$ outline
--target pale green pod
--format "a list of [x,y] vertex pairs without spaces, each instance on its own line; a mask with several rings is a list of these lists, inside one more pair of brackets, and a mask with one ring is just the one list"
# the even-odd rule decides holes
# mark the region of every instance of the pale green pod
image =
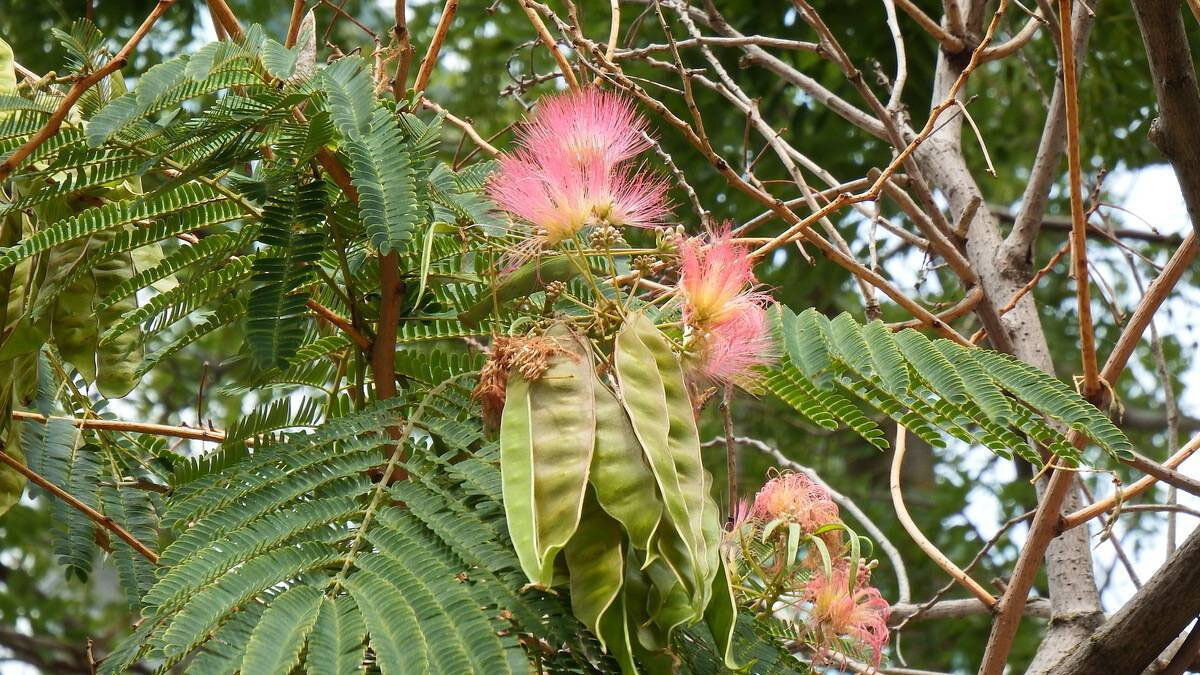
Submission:
[[[601,630],[604,614],[614,610],[613,606],[622,588],[625,566],[622,548],[624,536],[620,524],[602,510],[590,490],[580,520],[578,531],[567,543],[563,550],[570,577],[570,594],[573,614],[600,639],[601,646],[606,648],[606,637]],[[617,607],[623,618],[623,609]]]
[[738,670],[743,667],[736,661],[733,648],[733,637],[737,621],[737,606],[727,565],[723,559],[719,558],[717,572],[713,580],[711,598],[706,608],[704,618],[713,636],[726,667],[732,670]]
[[[12,94],[16,92],[17,88],[17,83],[15,69],[14,53],[9,44],[0,38],[0,94]],[[0,119],[3,119],[12,113],[0,113]]]
[[[710,557],[702,526],[708,482],[700,460],[699,438],[682,369],[669,341],[645,315],[636,313],[628,316],[624,327],[617,337],[615,354],[621,394],[635,431],[657,480],[671,522],[685,544],[694,579],[686,585],[693,594],[693,605],[701,612],[707,599],[711,577],[715,570],[710,568]],[[682,574],[687,574],[677,551],[675,569]]]
[[[59,294],[51,315],[51,332],[60,355],[74,366],[88,382],[95,379],[95,358],[98,339],[97,325],[92,306],[96,286],[90,275],[83,275]],[[85,256],[88,248],[88,238],[73,239],[46,252],[46,285],[52,286],[55,280],[65,277]],[[38,230],[45,229],[75,213],[70,204],[64,200],[54,200],[34,207]]]
[[[96,381],[100,393],[109,398],[119,398],[129,393],[137,382],[136,371],[143,358],[143,338],[141,328],[136,326],[98,347],[97,355],[98,371]],[[95,298],[103,298],[124,281],[136,274],[129,254],[123,254],[102,261],[93,268],[92,274],[96,291]],[[100,333],[118,321],[122,315],[137,308],[136,294],[130,294],[95,314]],[[96,250],[115,237],[115,231],[105,231],[94,235],[88,249]]]
[[[20,499],[27,481],[25,475],[3,463],[0,467],[0,517],[13,507]],[[3,450],[5,454],[15,459],[23,465],[27,461],[20,440],[19,426],[11,420],[7,421],[7,430]],[[9,416],[9,405],[4,405],[0,410]],[[8,394],[6,390],[2,393]]]
[[536,513],[534,509],[533,476],[533,431],[530,413],[529,382],[518,376],[513,376],[507,384],[505,405],[501,422],[500,446],[503,500],[509,534],[523,571],[532,580],[550,580],[553,576],[553,565],[543,567],[536,551]]
[[[553,356],[545,373],[522,390],[523,379],[518,372],[510,376],[506,405],[501,424],[501,466],[504,501],[510,529],[524,570],[533,584],[548,587],[553,583],[554,559],[576,530],[581,513],[595,441],[593,386],[595,376],[586,347],[562,326],[548,333],[568,352]],[[513,401],[514,395],[526,397],[524,402]],[[531,527],[531,533],[513,531]],[[522,553],[522,546],[532,546]],[[509,405],[515,406],[510,416]]]
[[653,474],[646,462],[644,453],[626,413],[613,393],[597,380],[593,386],[595,402],[595,448],[589,481],[603,510],[622,524],[635,548],[649,552],[651,558],[656,557],[653,545],[656,531],[662,518],[662,506]]

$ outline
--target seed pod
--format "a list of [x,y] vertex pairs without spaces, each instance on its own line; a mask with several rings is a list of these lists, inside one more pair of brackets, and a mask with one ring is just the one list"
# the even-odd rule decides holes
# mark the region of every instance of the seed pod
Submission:
[[606,636],[602,634],[600,627],[604,614],[614,610],[613,606],[621,590],[625,568],[623,549],[623,533],[619,523],[607,515],[600,507],[593,493],[589,490],[582,512],[579,529],[564,548],[564,555],[570,574],[570,593],[573,613],[600,639],[602,648],[606,646]]
[[704,517],[710,481],[701,463],[698,433],[682,369],[669,341],[645,315],[636,313],[629,315],[616,341],[615,360],[622,398],[663,498],[668,519],[681,544],[677,547],[661,526],[659,549],[672,562],[671,566],[692,596],[692,607],[701,613],[711,592],[711,580],[716,571],[704,531]]
[[[92,306],[96,286],[90,275],[83,275],[59,293],[51,317],[51,332],[61,357],[72,364],[88,382],[93,381],[95,376],[95,357],[98,338],[97,326]],[[88,249],[88,238],[79,238],[50,249],[46,256],[47,285],[65,276],[83,259]],[[37,229],[42,230],[74,214],[70,204],[63,200],[54,200],[33,208],[38,220]]]
[[595,442],[593,384],[595,377],[590,356],[585,346],[564,327],[558,326],[547,334],[559,342],[564,351],[552,357],[548,368],[539,379],[529,383],[516,368],[509,379],[500,435],[503,497],[510,534],[523,569],[533,584],[545,587],[552,585],[555,558],[577,529]]
[[663,509],[654,478],[626,413],[613,393],[598,380],[593,384],[596,423],[595,448],[589,481],[593,487],[599,505],[622,525],[637,549],[650,552],[650,558],[657,557],[653,544]]
[[[141,328],[136,326],[100,346],[97,352],[98,371],[97,382],[100,393],[109,398],[119,398],[129,393],[137,382],[136,370],[143,357],[143,338]],[[92,269],[97,299],[104,298],[121,283],[135,275],[132,258],[127,253],[101,261]],[[131,294],[104,308],[95,315],[101,332],[119,320],[122,315],[137,308],[136,294]],[[88,250],[96,250],[115,237],[115,231],[104,231],[94,236]]]

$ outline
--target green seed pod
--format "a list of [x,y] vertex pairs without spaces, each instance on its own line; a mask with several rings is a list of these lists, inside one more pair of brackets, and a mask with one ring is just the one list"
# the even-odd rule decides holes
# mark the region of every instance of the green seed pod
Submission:
[[[98,338],[97,326],[92,306],[95,290],[94,280],[88,275],[83,275],[59,294],[51,315],[51,331],[61,356],[70,363],[90,382],[95,378],[95,357]],[[80,238],[52,248],[46,255],[47,285],[66,275],[85,256],[88,249],[88,238]],[[56,200],[34,207],[38,230],[45,229],[75,213],[70,204],[63,200]]]
[[[0,468],[0,517],[19,501],[27,481],[25,476],[6,464],[2,464]],[[19,426],[8,419],[7,424],[7,430],[4,442],[3,452],[22,464],[26,464],[26,457],[20,442]],[[7,418],[11,418],[11,412],[7,406],[0,408]]]
[[554,561],[558,553],[575,532],[579,522],[595,441],[593,386],[595,378],[590,356],[583,344],[560,325],[548,333],[566,352],[551,357],[548,370],[538,379],[530,383],[515,370],[509,378],[500,434],[503,497],[510,534],[523,569],[533,584],[549,588],[553,583]]
[[[143,338],[141,328],[136,326],[99,347],[97,354],[98,369],[97,382],[100,393],[109,398],[118,398],[130,393],[137,381],[136,370],[143,357]],[[129,253],[102,260],[93,269],[92,274],[95,286],[95,299],[104,298],[121,283],[135,275],[133,262]],[[119,320],[122,315],[137,308],[136,294],[131,294],[104,308],[95,315],[101,332]],[[105,231],[94,235],[88,249],[96,250],[115,237],[116,231]]]
[[710,536],[705,535],[705,511],[711,501],[708,490],[711,481],[701,464],[698,432],[682,369],[669,341],[645,315],[630,314],[616,340],[615,361],[623,401],[663,498],[671,531],[678,534],[678,547],[666,528],[660,526],[659,550],[691,595],[693,608],[699,615],[707,604],[713,576],[716,572],[714,553],[709,551]]
[[620,525],[601,509],[593,493],[589,490],[582,512],[579,529],[564,548],[564,555],[570,574],[570,593],[573,612],[600,640],[602,648],[606,646],[606,636],[599,630],[604,614],[614,610],[613,606],[622,588],[625,566],[623,551],[623,533]]
[[646,462],[643,452],[625,411],[610,390],[597,380],[593,386],[595,402],[596,442],[589,480],[595,492],[598,503],[609,515],[619,521],[629,535],[634,547],[649,552],[650,560],[658,556],[652,544],[662,516],[663,509],[653,474]]

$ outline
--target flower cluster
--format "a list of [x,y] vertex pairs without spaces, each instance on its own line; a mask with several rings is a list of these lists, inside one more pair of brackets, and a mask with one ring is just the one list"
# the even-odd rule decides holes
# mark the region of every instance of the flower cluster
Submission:
[[810,477],[800,473],[782,473],[771,478],[756,495],[753,503],[740,505],[726,540],[726,550],[742,580],[740,587],[760,590],[748,594],[750,608],[794,624],[797,638],[811,650],[814,663],[827,662],[831,653],[845,651],[865,657],[877,668],[889,638],[887,625],[889,605],[877,589],[870,586],[870,571],[874,564],[851,559],[851,547],[846,544],[848,537],[854,537],[840,520],[839,511],[828,490]]
[[529,243],[534,250],[554,246],[578,234],[584,227],[605,223],[615,226],[649,227],[661,224],[668,213],[666,182],[632,163],[637,156],[649,147],[646,124],[627,99],[595,88],[544,98],[530,121],[517,130],[518,149],[501,157],[499,169],[487,186],[488,195],[502,208],[532,226],[535,233]]
[[706,236],[688,238],[680,245],[681,267],[679,294],[683,302],[683,318],[688,331],[687,345],[693,368],[714,382],[729,383],[750,378],[754,367],[771,361],[774,350],[765,309],[770,301],[768,294],[755,290],[756,281],[748,251],[733,240],[730,227],[727,223],[723,228],[708,231]]

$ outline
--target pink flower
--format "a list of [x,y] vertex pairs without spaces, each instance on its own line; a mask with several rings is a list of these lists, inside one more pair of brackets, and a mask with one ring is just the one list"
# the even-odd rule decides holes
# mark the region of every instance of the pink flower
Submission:
[[715,382],[729,383],[749,378],[755,367],[769,363],[773,359],[774,345],[767,323],[766,311],[755,303],[746,303],[738,308],[737,313],[711,329],[700,332],[694,342],[699,370],[707,377]]
[[631,104],[619,96],[594,90],[556,96],[543,101],[530,123],[517,130],[519,149],[501,158],[499,169],[486,186],[489,196],[503,209],[531,225],[534,231],[528,248],[550,247],[570,238],[587,226],[603,223],[619,226],[651,227],[661,224],[669,213],[666,181],[628,162],[648,146],[644,120],[635,114]]
[[813,532],[824,526],[840,522],[838,509],[827,490],[802,473],[784,473],[769,480],[754,497],[753,516],[767,522],[778,519],[788,523],[797,523],[806,532]]
[[705,237],[695,237],[685,240],[681,246],[681,272],[679,288],[683,303],[684,320],[690,330],[689,344],[692,348],[694,367],[711,380],[727,383],[748,377],[755,366],[770,362],[774,354],[774,343],[770,335],[765,309],[770,300],[767,294],[754,290],[755,280],[748,251],[744,247],[733,242],[729,223],[718,230],[710,230]]
[[852,593],[849,588],[847,570],[834,570],[831,577],[819,571],[807,584],[805,601],[811,603],[809,627],[815,637],[815,646],[821,649],[830,649],[839,638],[848,638],[858,642],[871,651],[873,664],[877,669],[882,659],[882,650],[889,640],[887,622],[890,612],[889,604],[875,587],[858,585]]
[[707,237],[694,237],[686,239],[681,246],[681,271],[680,286],[685,300],[684,311],[685,321],[694,326],[713,326],[734,316],[746,304],[758,304],[762,294],[747,293],[756,282],[747,249],[733,242],[729,222],[720,229],[708,231]]
[[585,165],[594,159],[600,159],[604,168],[611,169],[619,163],[638,155],[650,146],[645,119],[638,115],[630,101],[619,95],[593,88],[577,92],[569,92],[542,99],[530,122],[520,130],[518,140],[527,150],[540,158],[555,155],[565,155]]

